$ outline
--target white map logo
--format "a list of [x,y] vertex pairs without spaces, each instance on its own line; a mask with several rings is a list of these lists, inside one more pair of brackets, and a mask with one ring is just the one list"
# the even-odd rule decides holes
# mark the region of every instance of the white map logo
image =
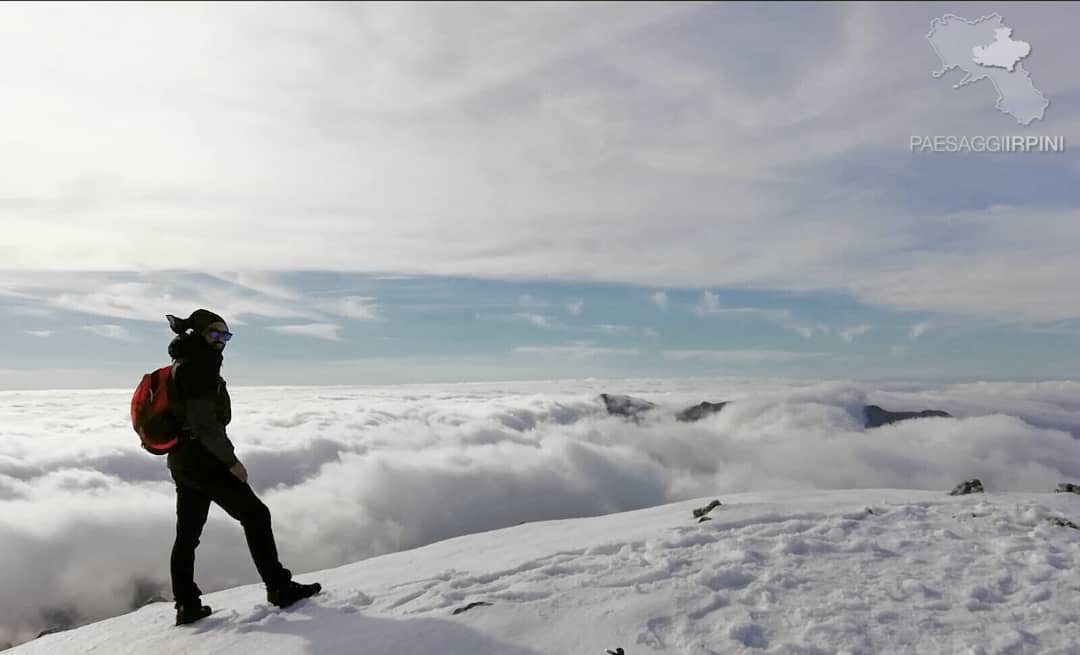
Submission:
[[971,22],[951,14],[932,21],[931,30],[927,37],[943,62],[943,69],[932,74],[937,79],[953,68],[959,68],[967,74],[954,88],[959,88],[987,77],[996,88],[999,95],[996,107],[1017,119],[1020,124],[1027,125],[1034,119],[1041,119],[1049,102],[1035,87],[1021,60],[1031,52],[1030,44],[1010,38],[1013,30],[1005,26],[1000,15],[995,13]]

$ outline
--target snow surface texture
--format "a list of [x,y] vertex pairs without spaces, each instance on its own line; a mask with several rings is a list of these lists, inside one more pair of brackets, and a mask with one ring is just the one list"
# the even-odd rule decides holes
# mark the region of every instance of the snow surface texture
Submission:
[[[701,525],[690,521],[692,508],[704,499],[594,518],[537,523],[463,537],[306,576],[326,582],[326,592],[285,613],[270,607],[256,584],[206,596],[217,613],[192,626],[173,628],[171,605],[159,602],[121,617],[35,640],[15,649],[17,655],[87,653],[181,655],[258,652],[262,655],[429,655],[436,653],[507,655],[595,653],[622,648],[626,654],[843,653],[1019,653],[1076,654],[1080,632],[1080,530],[1056,527],[1051,519],[1079,515],[1080,499],[1071,494],[994,494],[950,499],[932,491],[852,491],[734,494]],[[477,602],[488,603],[456,615],[453,609]]]
[[[754,491],[880,488],[932,490],[935,501],[962,480],[978,477],[991,492],[1051,492],[1059,482],[1080,482],[1080,383],[863,386],[734,380],[586,380],[488,385],[232,389],[235,419],[229,431],[258,491],[271,509],[284,563],[296,572],[313,571],[521,522],[596,516],[704,497],[728,501],[726,494]],[[162,460],[140,450],[126,414],[131,391],[0,392],[0,645],[32,638],[42,630],[123,614],[158,592],[167,597],[168,557],[174,531],[174,493]],[[215,506],[198,551],[197,580],[206,593],[258,581],[239,526]],[[549,527],[565,538],[513,531],[514,544],[473,543],[477,565],[489,563],[493,549],[508,549],[504,564],[511,569],[568,549],[593,520]],[[643,648],[635,633],[651,621],[657,645],[681,653],[685,616],[672,607],[610,632],[631,655]],[[997,518],[948,527],[964,537],[963,525],[992,524],[996,529],[955,541],[956,552],[972,553],[1009,533],[998,524],[1019,513],[1043,512],[1041,502],[1076,502],[1076,495],[1047,494],[1029,507],[1007,509]],[[502,615],[515,648],[529,643],[513,636],[529,634],[528,620],[503,615],[508,597],[483,598],[479,582],[457,596],[443,589],[448,606],[489,599],[497,605],[471,609],[454,620]],[[609,416],[596,396],[603,391],[638,395],[671,410],[635,423]],[[919,419],[871,430],[862,429],[862,405],[876,403],[891,409],[941,408],[957,419]],[[305,576],[328,583],[325,597],[311,607],[335,607],[358,593],[385,600],[363,562],[355,586],[341,586],[333,576]],[[775,532],[772,545],[754,549],[768,555],[784,535],[805,540],[827,523],[835,544],[866,538],[863,521],[844,529],[823,514],[799,530]],[[1041,521],[1020,522],[1051,581],[1055,563],[1071,566],[1071,550],[1044,550]],[[700,400],[733,400],[722,412],[693,424],[677,423],[673,413]],[[553,605],[533,606],[555,617],[563,591],[575,586],[603,596],[587,569],[548,590]],[[865,588],[825,584],[816,594],[844,593],[862,603],[891,584],[880,570]],[[742,618],[744,641],[779,647],[778,624]],[[669,572],[673,586],[658,597],[704,611],[690,600],[702,585]],[[911,607],[899,603],[894,624],[858,633],[875,644],[889,629],[900,644]],[[983,600],[1002,615],[976,610],[985,631],[1006,625],[1009,605]],[[909,575],[926,583],[941,572],[935,557]],[[905,520],[937,525],[949,510],[928,509]],[[416,580],[414,561],[383,581],[388,585]],[[632,570],[634,543],[617,542],[631,549],[611,562],[619,571]],[[1003,599],[1021,598],[1000,590],[993,578],[972,579],[963,584],[990,585]],[[754,580],[768,578],[779,560],[767,559]],[[817,554],[827,563],[856,555],[839,551]],[[375,604],[396,617],[419,606],[406,603],[393,609]],[[585,556],[553,563],[575,571]],[[249,590],[237,593],[254,607],[261,593]],[[529,551],[532,538],[550,543],[549,550]],[[712,536],[719,519],[691,534]],[[900,504],[927,497],[908,493],[893,500]],[[1059,607],[1060,589],[1040,607]],[[906,528],[888,539],[916,539]],[[556,652],[550,635],[540,652]],[[241,615],[216,617],[235,626]],[[738,608],[734,595],[714,589]],[[622,601],[604,608],[622,613]],[[1044,635],[1040,649],[1056,643]],[[429,566],[447,566],[435,555]],[[819,644],[811,637],[790,643]],[[850,575],[846,564],[832,573]],[[847,648],[838,642],[822,652]],[[1023,636],[1017,653],[1030,647]],[[139,612],[162,612],[160,605]]]

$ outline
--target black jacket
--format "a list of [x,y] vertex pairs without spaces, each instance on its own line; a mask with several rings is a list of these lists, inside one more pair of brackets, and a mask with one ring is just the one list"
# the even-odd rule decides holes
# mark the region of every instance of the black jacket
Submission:
[[[179,403],[184,419],[185,437],[196,440],[226,466],[231,467],[238,461],[234,453],[234,448],[226,433],[226,427],[231,419],[231,404],[225,381],[220,375],[223,354],[212,349],[200,335],[184,335],[176,337],[168,348],[175,365],[175,381]],[[193,444],[183,443],[170,453],[168,460],[170,468],[182,465],[190,458]]]

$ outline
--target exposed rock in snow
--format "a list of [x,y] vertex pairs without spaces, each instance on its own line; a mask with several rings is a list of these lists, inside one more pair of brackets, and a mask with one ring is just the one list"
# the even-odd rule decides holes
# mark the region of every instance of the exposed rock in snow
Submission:
[[1062,517],[1050,517],[1050,521],[1055,525],[1061,527],[1065,527],[1075,529],[1080,529],[1080,526],[1073,522],[1069,520]]
[[477,602],[472,602],[465,606],[457,608],[452,612],[453,615],[457,615],[465,612],[476,607],[483,606],[490,606],[494,604],[482,601],[475,601]]
[[983,485],[979,479],[971,479],[956,486],[949,494],[953,496],[966,495],[974,493],[984,493]]
[[699,519],[699,523],[703,520],[708,520],[707,514],[716,507],[721,506],[721,502],[717,500],[713,500],[707,506],[693,509],[693,517]]

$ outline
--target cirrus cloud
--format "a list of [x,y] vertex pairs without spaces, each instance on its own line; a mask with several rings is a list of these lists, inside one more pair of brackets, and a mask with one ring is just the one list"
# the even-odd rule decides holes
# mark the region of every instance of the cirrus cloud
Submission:
[[112,324],[104,324],[100,325],[92,325],[80,326],[80,329],[90,332],[99,336],[111,339],[123,341],[136,341],[135,337],[123,326]]
[[341,341],[340,333],[342,326],[336,324],[326,323],[309,323],[305,324],[282,325],[267,327],[268,330],[293,336],[307,337],[332,341]]

